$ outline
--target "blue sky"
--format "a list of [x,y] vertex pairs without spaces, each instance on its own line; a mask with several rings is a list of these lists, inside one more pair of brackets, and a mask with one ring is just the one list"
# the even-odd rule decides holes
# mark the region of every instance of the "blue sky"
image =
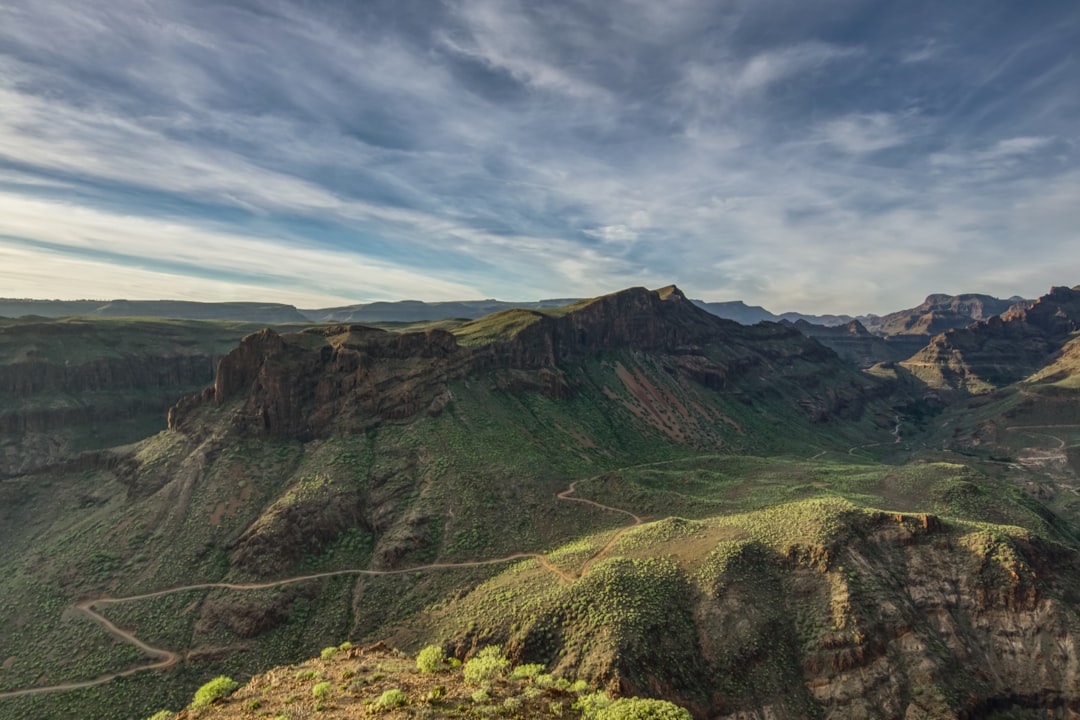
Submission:
[[958,2],[619,0],[569,2],[172,0],[9,0],[0,6],[0,296],[57,298],[162,298],[283,301],[309,307],[384,299],[527,299],[597,295],[629,286],[677,283],[692,297],[763,304],[773,311],[880,313],[915,305],[929,292],[1038,296],[1051,286],[1080,284],[1080,3]]

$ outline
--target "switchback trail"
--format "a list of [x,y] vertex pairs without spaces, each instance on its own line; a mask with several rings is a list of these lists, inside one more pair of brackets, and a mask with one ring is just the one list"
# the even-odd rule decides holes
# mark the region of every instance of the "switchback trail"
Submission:
[[[572,574],[556,566],[540,553],[523,552],[493,559],[447,563],[436,563],[391,570],[351,569],[322,572],[263,582],[241,583],[217,582],[199,583],[129,596],[88,599],[75,603],[73,610],[89,618],[115,637],[138,648],[155,662],[86,680],[12,691],[0,692],[0,699],[81,689],[105,684],[119,678],[150,670],[165,670],[177,664],[181,656],[173,651],[152,646],[141,640],[133,633],[118,627],[95,609],[99,607],[147,600],[189,591],[223,589],[243,591],[265,589],[325,578],[352,575],[391,576],[427,571],[489,566],[525,559],[535,559],[544,568],[566,582],[572,582],[583,575],[592,564],[605,556],[624,533],[642,523],[644,519],[628,511],[583,498],[572,497],[579,481],[574,481],[567,489],[556,494],[556,500],[588,504],[603,510],[628,515],[634,522],[616,531],[606,545],[583,563],[576,573]],[[626,467],[611,472],[662,464],[675,461],[661,461]]]
[[[890,443],[881,442],[859,445],[851,447],[848,451],[848,455],[854,456],[855,451],[863,448],[876,447],[888,444],[898,444],[902,441],[900,430],[903,418],[899,415],[895,415],[895,428],[890,432],[894,437],[894,441]],[[813,458],[819,457],[820,454]]]

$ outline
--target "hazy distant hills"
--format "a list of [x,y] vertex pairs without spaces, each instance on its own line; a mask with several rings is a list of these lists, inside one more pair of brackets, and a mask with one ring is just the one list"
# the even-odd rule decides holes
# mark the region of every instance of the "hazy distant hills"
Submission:
[[0,298],[0,317],[18,318],[28,316],[36,316],[49,318],[71,316],[102,317],[133,317],[166,318],[190,320],[217,320],[272,323],[302,323],[310,321],[292,305],[276,303],[230,302],[202,302],[167,300],[142,301],[120,300],[77,300],[73,301]]
[[422,322],[448,318],[475,319],[494,313],[511,309],[538,309],[559,307],[577,302],[579,298],[566,299],[549,299],[525,302],[512,302],[495,300],[428,302],[409,300],[393,302],[372,302],[332,308],[300,310],[308,319],[315,322]]
[[[456,322],[474,320],[496,313],[514,309],[535,311],[556,308],[582,301],[573,297],[520,302],[503,301],[495,299],[431,302],[412,300],[364,303],[331,308],[299,309],[291,305],[274,303],[210,303],[179,301],[80,300],[72,301],[0,299],[0,317],[64,317],[69,316],[170,318],[186,320],[223,320],[277,325],[295,323],[427,323],[439,320],[449,320],[446,330]],[[935,335],[1001,315],[1014,307],[1026,307],[1032,302],[1016,297],[1001,299],[979,294],[931,294],[921,305],[882,316],[813,315],[795,312],[776,313],[741,301],[711,302],[691,299],[691,303],[715,316],[750,326],[762,321],[787,323],[838,353],[845,360],[864,368],[880,362],[894,362],[908,359],[921,350]]]

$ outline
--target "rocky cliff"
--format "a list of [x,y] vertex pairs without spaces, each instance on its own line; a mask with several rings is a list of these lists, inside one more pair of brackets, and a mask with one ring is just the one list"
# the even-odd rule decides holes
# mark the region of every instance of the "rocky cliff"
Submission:
[[794,330],[770,323],[749,328],[714,316],[694,306],[674,285],[658,291],[634,288],[548,312],[518,309],[504,311],[456,328],[453,333],[440,330],[397,334],[357,325],[343,325],[284,334],[267,329],[248,336],[220,362],[212,393],[184,400],[169,412],[169,427],[197,432],[199,409],[209,403],[234,405],[233,425],[243,433],[270,437],[309,439],[337,432],[357,433],[384,422],[404,421],[422,413],[437,414],[450,399],[450,380],[481,376],[494,379],[508,390],[533,390],[555,397],[571,397],[578,391],[564,369],[577,361],[619,351],[663,355],[670,370],[713,390],[762,384],[762,371],[778,375],[769,384],[798,376],[805,396],[793,400],[820,421],[835,412],[860,408],[874,384],[842,368],[833,352]]
[[177,400],[212,383],[218,358],[244,333],[246,326],[145,321],[70,320],[34,320],[0,322],[0,475],[24,472],[34,467],[64,460],[80,452],[137,441],[164,428],[166,412]]
[[953,329],[960,328],[1004,314],[1014,307],[1021,307],[1030,302],[1016,297],[1003,300],[982,294],[963,294],[954,296],[945,294],[931,294],[919,306],[881,316],[867,316],[860,318],[869,331],[882,336],[921,336],[925,338]]
[[1023,379],[1053,361],[1054,357],[1080,328],[1080,288],[1057,287],[1034,302],[1019,304],[1002,316],[995,316],[966,328],[952,330],[934,337],[927,347],[903,363],[913,373],[932,386],[979,392],[993,389]]

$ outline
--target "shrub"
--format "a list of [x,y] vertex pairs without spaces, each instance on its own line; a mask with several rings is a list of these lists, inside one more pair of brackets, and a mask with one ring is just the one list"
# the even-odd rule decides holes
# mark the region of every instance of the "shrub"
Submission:
[[490,700],[490,695],[486,689],[481,688],[475,691],[471,695],[471,699],[473,703],[478,704],[484,703]]
[[595,715],[595,720],[692,720],[692,716],[686,709],[667,701],[660,699],[636,698],[622,698],[598,710]]
[[435,645],[431,645],[424,648],[418,653],[416,661],[416,666],[419,672],[433,674],[439,672],[447,667],[447,657],[441,646]]
[[512,668],[510,679],[534,679],[544,671],[545,667],[543,664],[535,663],[533,664],[525,664]]
[[322,660],[329,660],[334,657],[338,650],[337,647],[332,646],[324,648],[321,652],[320,656]]
[[549,713],[557,717],[561,717],[563,714],[563,710],[564,706],[562,701],[551,701],[549,704]]
[[338,650],[345,651],[353,648],[353,644],[349,641],[345,641],[338,646]]
[[371,706],[378,710],[389,710],[403,706],[408,702],[407,697],[401,690],[396,688],[385,691]]
[[193,708],[198,708],[207,706],[220,699],[229,695],[239,687],[239,683],[226,676],[219,676],[204,684],[195,693],[191,706]]
[[515,713],[514,712],[520,711],[523,706],[523,701],[519,698],[512,696],[504,698],[503,707],[507,712]]
[[312,695],[316,698],[325,698],[331,693],[332,685],[330,681],[325,681],[316,684],[312,689]]
[[612,704],[610,697],[604,691],[598,691],[594,693],[580,696],[578,700],[573,703],[572,708],[581,712],[584,718],[599,718],[598,713]]
[[437,701],[445,697],[447,691],[444,685],[437,685],[426,695],[425,701],[429,703]]
[[505,672],[510,663],[508,659],[501,654],[501,647],[496,645],[486,647],[480,650],[477,655],[465,663],[463,669],[464,680],[467,684],[478,685],[483,682],[492,680]]

